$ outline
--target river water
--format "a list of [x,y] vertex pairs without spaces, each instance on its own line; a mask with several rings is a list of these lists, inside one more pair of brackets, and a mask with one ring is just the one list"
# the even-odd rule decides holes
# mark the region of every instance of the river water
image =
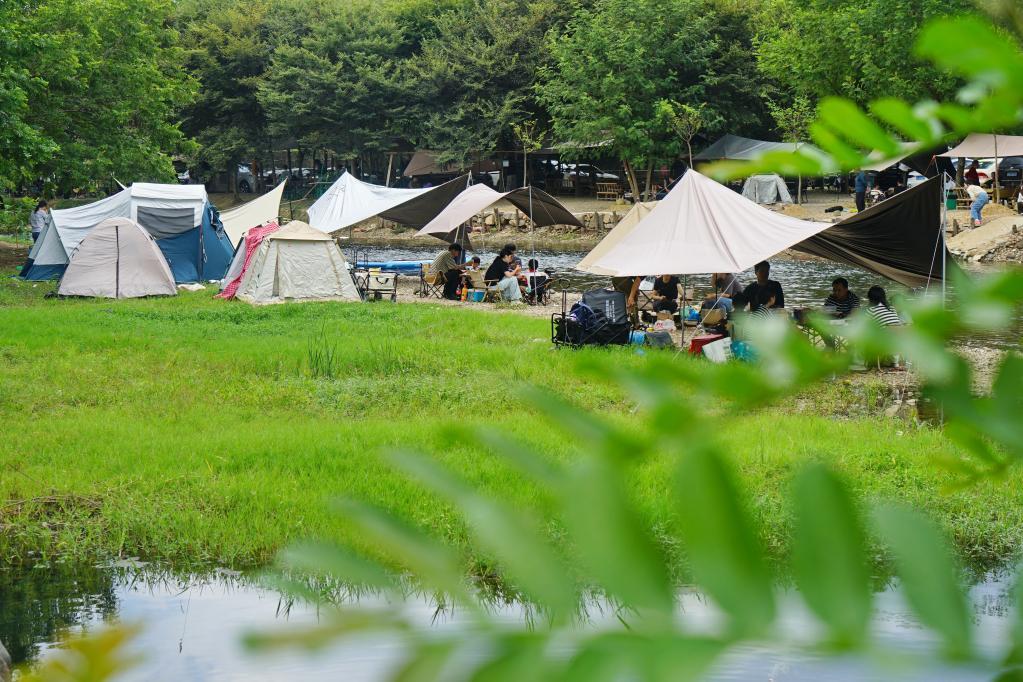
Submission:
[[[203,576],[171,577],[154,568],[127,561],[110,566],[77,568],[55,566],[0,572],[0,636],[17,663],[37,661],[53,655],[60,634],[77,634],[106,622],[140,623],[144,628],[131,647],[143,662],[119,680],[343,680],[354,682],[381,680],[402,662],[401,641],[388,635],[363,635],[320,652],[254,653],[243,648],[241,639],[246,633],[276,631],[315,623],[323,612],[312,604],[286,602],[279,594],[229,570]],[[791,593],[781,593],[780,644],[742,646],[721,658],[708,680],[828,681],[911,680],[975,681],[993,679],[992,668],[951,666],[939,662],[937,638],[913,618],[895,589],[878,592],[872,633],[878,646],[908,658],[895,668],[862,657],[827,658],[794,645],[813,641],[817,626]],[[1012,617],[1008,581],[991,575],[970,590],[978,644],[984,655],[992,658],[1005,649]],[[465,631],[473,625],[463,611],[438,611],[433,601],[414,597],[401,607],[417,629],[436,634]],[[699,594],[686,593],[681,596],[680,619],[694,632],[711,631],[719,616]],[[495,615],[506,627],[527,627],[524,609],[514,605],[500,607]],[[608,611],[592,607],[584,628],[614,627],[614,618]],[[361,605],[380,606],[380,597],[365,597]]]

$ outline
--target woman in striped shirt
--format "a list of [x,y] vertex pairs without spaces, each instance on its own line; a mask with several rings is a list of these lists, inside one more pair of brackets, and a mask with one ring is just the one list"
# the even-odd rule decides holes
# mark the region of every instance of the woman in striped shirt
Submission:
[[879,286],[874,286],[869,289],[867,296],[870,304],[866,311],[876,322],[883,326],[894,326],[903,325],[902,321],[896,312],[890,305],[887,299],[885,290]]

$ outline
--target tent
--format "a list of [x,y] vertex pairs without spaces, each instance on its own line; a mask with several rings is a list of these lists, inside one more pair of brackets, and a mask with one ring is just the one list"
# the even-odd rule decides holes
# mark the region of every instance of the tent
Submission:
[[245,233],[235,252],[235,255],[230,266],[221,283],[221,291],[216,297],[227,299],[234,298],[253,257],[264,238],[280,229],[280,225],[274,220],[262,226],[249,228]]
[[766,209],[695,171],[689,170],[669,193],[626,235],[590,265],[614,276],[661,274],[692,274],[716,272],[739,272],[828,228],[831,224],[805,221]]
[[970,135],[958,145],[952,149],[937,155],[943,157],[952,158],[961,157],[977,159],[988,158],[1002,158],[1010,156],[1023,156],[1023,136],[984,134],[975,133]]
[[[440,163],[437,159],[438,153],[430,150],[417,150],[403,172],[403,177],[413,177],[435,175],[449,175],[458,173],[460,169],[458,165],[453,163]],[[484,173],[501,171],[497,162],[491,159],[484,159],[471,164],[472,173]]]
[[343,172],[339,178],[330,187],[307,211],[310,225],[316,229],[326,233],[337,231],[376,216],[405,202],[429,192],[431,188],[419,189],[390,188],[362,182],[347,172]]
[[330,236],[300,221],[292,221],[282,228],[262,238],[237,289],[236,298],[254,304],[277,303],[289,301],[332,300],[361,301],[361,297],[348,270],[345,258]]
[[804,150],[818,150],[812,145],[804,143],[772,142],[751,139],[727,134],[693,157],[694,160],[706,161],[723,160],[752,160],[767,152],[792,152],[797,149]]
[[941,217],[943,177],[938,176],[893,196],[811,237],[795,246],[797,250],[865,269],[910,287],[926,286],[930,281],[942,281],[946,267],[952,262],[943,239],[944,226]]
[[656,202],[637,202],[630,210],[601,241],[598,245],[587,254],[575,267],[576,269],[598,275],[614,275],[614,272],[592,265],[607,253],[625,237],[632,232],[642,219],[646,217],[658,203]]
[[791,196],[785,183],[779,175],[772,174],[770,175],[756,175],[748,177],[743,185],[742,196],[759,204],[774,204],[779,203],[792,204]]
[[170,268],[152,236],[134,221],[127,218],[108,218],[95,227],[78,245],[71,257],[60,283],[58,294],[66,296],[85,296],[122,299],[154,295],[176,295],[177,291]]
[[233,250],[215,209],[209,202],[203,185],[180,185],[136,183],[111,196],[83,206],[51,211],[45,227],[29,255],[21,276],[30,280],[53,279],[62,275],[68,263],[69,256],[88,233],[106,218],[129,218],[144,228],[156,240],[168,263],[177,282],[191,282],[221,278],[229,265]]
[[542,190],[529,187],[521,188],[501,193],[485,185],[477,184],[460,193],[449,205],[419,231],[416,235],[428,235],[447,240],[459,230],[460,226],[489,206],[504,198],[532,219],[536,226],[545,226],[559,224],[582,227],[581,222],[564,206],[553,197]]
[[381,218],[409,227],[422,228],[434,218],[460,194],[470,186],[468,173],[432,188],[417,196],[379,214]]
[[281,182],[269,192],[253,200],[223,212],[219,215],[224,228],[233,245],[237,246],[248,229],[262,225],[278,219],[280,211],[280,205],[287,180]]

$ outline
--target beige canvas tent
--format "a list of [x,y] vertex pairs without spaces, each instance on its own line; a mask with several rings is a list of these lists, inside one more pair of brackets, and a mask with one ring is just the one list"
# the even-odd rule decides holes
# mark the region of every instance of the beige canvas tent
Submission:
[[276,232],[265,237],[255,253],[236,293],[238,299],[255,304],[278,303],[288,301],[334,300],[360,301],[361,297],[348,270],[345,258],[330,236],[299,221],[292,221]]
[[113,298],[130,298],[160,295],[173,295],[177,293],[174,279],[168,264],[154,238],[136,222],[128,218],[108,218],[100,223],[82,239],[71,256],[58,291],[59,295]]
[[594,265],[597,261],[609,252],[623,239],[634,230],[641,220],[647,216],[658,203],[654,202],[637,202],[630,210],[601,241],[597,246],[593,249],[576,265],[576,269],[593,274],[615,276],[616,272]]

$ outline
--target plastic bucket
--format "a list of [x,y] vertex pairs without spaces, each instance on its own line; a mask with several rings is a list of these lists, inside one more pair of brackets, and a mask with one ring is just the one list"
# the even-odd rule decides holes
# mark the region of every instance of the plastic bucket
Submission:
[[485,292],[481,290],[471,290],[467,296],[467,300],[474,302],[483,302]]

